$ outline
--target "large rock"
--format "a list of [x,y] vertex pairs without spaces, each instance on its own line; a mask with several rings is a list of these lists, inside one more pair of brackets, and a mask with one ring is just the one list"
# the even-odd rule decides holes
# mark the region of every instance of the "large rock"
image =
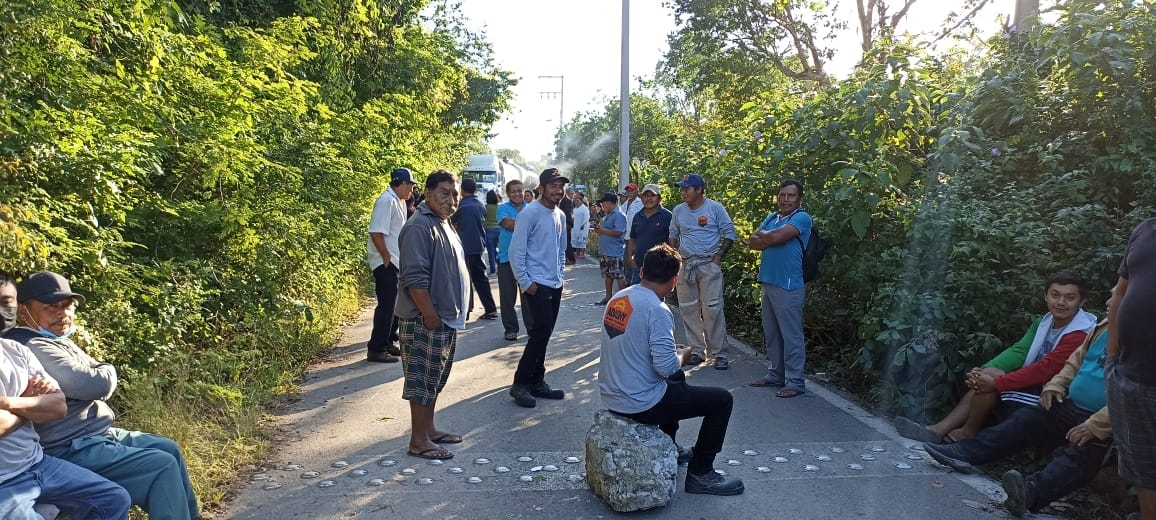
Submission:
[[594,423],[588,431],[586,441],[586,465],[587,483],[595,494],[601,498],[615,511],[626,512],[665,506],[674,495],[677,470],[677,448],[671,439],[656,426],[646,425],[601,409],[595,414]]

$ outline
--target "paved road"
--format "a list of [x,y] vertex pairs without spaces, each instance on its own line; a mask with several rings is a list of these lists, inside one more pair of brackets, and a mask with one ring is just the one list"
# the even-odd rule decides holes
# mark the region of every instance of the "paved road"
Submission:
[[[514,343],[503,341],[500,322],[472,321],[460,335],[457,357],[438,411],[438,428],[465,435],[465,443],[449,446],[457,457],[440,465],[406,455],[409,409],[400,396],[402,383],[398,364],[369,364],[363,358],[371,321],[369,312],[347,329],[341,342],[307,374],[300,400],[274,412],[279,443],[272,458],[229,504],[225,519],[366,519],[421,518],[466,519],[542,518],[584,519],[628,516],[611,512],[583,482],[584,435],[600,405],[595,379],[597,373],[601,283],[596,266],[589,262],[567,269],[565,298],[547,360],[548,382],[568,392],[565,401],[540,401],[536,409],[517,408],[506,393],[526,336]],[[811,381],[808,396],[778,400],[771,390],[745,386],[765,371],[765,362],[741,344],[728,372],[703,366],[689,372],[691,384],[726,387],[736,397],[726,444],[715,466],[745,479],[746,493],[736,497],[691,496],[680,491],[666,508],[628,515],[633,518],[788,519],[964,519],[1008,517],[998,505],[999,484],[982,477],[961,477],[931,463],[911,442],[898,437],[888,424]],[[679,444],[692,445],[699,423],[684,421]]]

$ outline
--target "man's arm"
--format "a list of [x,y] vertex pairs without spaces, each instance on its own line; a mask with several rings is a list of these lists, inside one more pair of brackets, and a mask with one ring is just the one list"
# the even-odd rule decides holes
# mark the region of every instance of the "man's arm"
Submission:
[[1111,297],[1109,308],[1117,310],[1108,314],[1108,341],[1106,353],[1108,359],[1115,359],[1119,354],[1120,347],[1119,342],[1118,325],[1119,305],[1124,299],[1128,286],[1128,278],[1120,276]]
[[39,423],[59,419],[65,416],[67,410],[65,396],[58,388],[50,392],[42,395],[13,397],[0,397],[0,409],[35,423]]
[[530,216],[524,211],[518,215],[524,224],[515,226],[509,245],[509,263],[521,291],[534,295],[537,289],[529,274],[527,261],[528,253],[528,240],[530,232],[529,228],[534,226],[529,220]]
[[443,322],[438,315],[434,306],[429,292],[427,288],[408,287],[407,290],[414,303],[422,317],[423,325],[427,330],[434,331],[441,329]]
[[28,346],[49,376],[57,382],[61,391],[71,398],[82,400],[104,400],[112,396],[118,384],[117,371],[113,365],[99,362],[90,356],[82,353],[80,359],[56,341],[43,338],[34,338],[29,342]]
[[391,264],[391,256],[387,248],[385,241],[385,235],[382,233],[374,232],[370,232],[370,237],[373,245],[383,260],[383,264]]
[[769,247],[781,245],[793,240],[800,235],[800,231],[792,224],[788,224],[773,230],[757,230],[753,233],[749,242],[749,248],[760,251]]
[[636,267],[634,258],[635,256],[635,244],[636,240],[633,238],[627,240],[626,245],[626,253],[625,258],[627,265],[632,268]]
[[1095,328],[1092,333],[1086,337],[1084,341],[1066,360],[1063,368],[1044,386],[1039,403],[1041,407],[1048,411],[1054,402],[1062,402],[1065,397],[1072,382],[1081,367],[1090,346],[1101,334],[1105,333],[1106,322]]
[[722,260],[732,246],[735,240],[729,238],[725,238],[721,240],[720,248],[718,252],[714,257],[713,261],[716,265],[721,264]]

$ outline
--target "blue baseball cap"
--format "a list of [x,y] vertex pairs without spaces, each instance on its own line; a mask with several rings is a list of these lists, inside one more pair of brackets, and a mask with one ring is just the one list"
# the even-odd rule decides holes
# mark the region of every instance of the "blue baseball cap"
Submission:
[[394,182],[400,181],[407,182],[412,184],[416,184],[409,169],[402,167],[394,169],[391,173],[391,181]]
[[676,186],[681,187],[705,187],[705,182],[702,176],[695,174],[689,174],[684,176],[682,181],[676,183]]

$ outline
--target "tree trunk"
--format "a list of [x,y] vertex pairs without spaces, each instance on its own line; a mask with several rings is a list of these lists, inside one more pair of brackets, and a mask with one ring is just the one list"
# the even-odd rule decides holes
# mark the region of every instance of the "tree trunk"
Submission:
[[1039,0],[1016,0],[1016,9],[1014,15],[1014,22],[1012,26],[1015,32],[1025,32],[1031,30],[1038,17],[1040,4]]

